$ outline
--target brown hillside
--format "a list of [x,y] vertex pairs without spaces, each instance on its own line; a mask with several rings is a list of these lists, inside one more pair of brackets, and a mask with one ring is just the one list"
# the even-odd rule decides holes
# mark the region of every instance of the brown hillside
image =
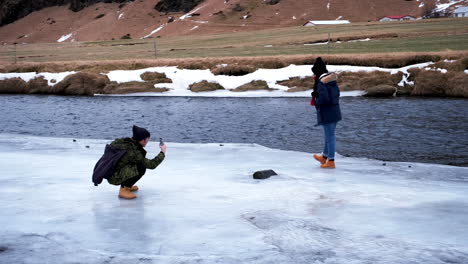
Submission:
[[[271,1],[257,0],[205,0],[191,11],[192,17],[183,17],[184,13],[159,13],[154,7],[158,1],[150,0],[141,0],[128,3],[122,7],[117,3],[106,4],[100,3],[87,7],[78,12],[73,12],[66,6],[49,7],[32,13],[16,22],[0,27],[0,42],[7,43],[22,43],[55,42],[63,36],[73,34],[66,41],[92,41],[118,39],[128,34],[132,38],[176,36],[207,34],[253,30],[276,27],[299,26],[310,20],[326,20],[345,19],[353,22],[364,21],[374,21],[386,15],[403,15],[407,14],[419,17],[426,11],[426,7],[433,4],[435,0],[352,0],[282,0],[273,5],[266,4]],[[468,4],[468,0],[457,4]],[[159,28],[158,32],[150,33]],[[419,6],[424,2],[425,6]]]

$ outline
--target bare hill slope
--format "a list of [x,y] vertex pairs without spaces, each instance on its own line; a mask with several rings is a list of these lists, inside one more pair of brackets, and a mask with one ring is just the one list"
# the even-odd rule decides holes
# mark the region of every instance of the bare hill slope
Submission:
[[[89,0],[78,12],[73,12],[68,4],[48,7],[31,13],[25,17],[14,22],[0,27],[0,42],[9,43],[28,43],[66,41],[92,41],[118,39],[124,36],[134,38],[157,37],[207,34],[244,31],[279,27],[300,26],[310,20],[329,20],[344,19],[352,22],[369,21],[375,21],[384,16],[391,15],[410,15],[418,17],[431,10],[438,4],[449,2],[453,3],[452,8],[459,5],[468,4],[467,0],[460,1],[446,0],[313,0],[184,0],[174,1],[175,7],[164,3],[171,1],[140,0],[128,2],[120,0],[114,1],[93,1]],[[189,10],[192,6],[196,6],[189,12],[170,12],[174,10]],[[3,0],[2,5],[7,2],[12,0]],[[63,0],[64,4],[70,1]],[[127,2],[123,4],[118,2]]]

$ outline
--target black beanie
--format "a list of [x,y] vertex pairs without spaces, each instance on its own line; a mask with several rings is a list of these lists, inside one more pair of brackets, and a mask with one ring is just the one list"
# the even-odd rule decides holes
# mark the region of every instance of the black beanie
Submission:
[[313,74],[319,78],[322,74],[327,73],[328,73],[328,71],[324,62],[321,57],[318,57],[315,62],[312,68],[312,72],[315,73]]
[[135,125],[134,125],[132,129],[133,133],[133,134],[132,138],[137,141],[141,141],[142,140],[150,137],[150,132],[144,128],[141,128]]

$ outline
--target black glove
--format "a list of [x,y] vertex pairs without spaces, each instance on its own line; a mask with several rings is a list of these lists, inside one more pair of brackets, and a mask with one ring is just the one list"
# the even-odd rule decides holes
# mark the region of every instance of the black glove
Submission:
[[313,97],[318,98],[318,92],[314,90],[311,94]]

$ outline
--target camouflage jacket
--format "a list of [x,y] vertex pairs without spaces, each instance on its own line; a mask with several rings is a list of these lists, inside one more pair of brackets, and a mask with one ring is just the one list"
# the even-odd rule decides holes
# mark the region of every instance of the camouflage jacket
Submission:
[[165,154],[161,152],[153,159],[146,159],[146,152],[142,146],[136,141],[130,138],[123,138],[114,140],[111,144],[114,147],[127,150],[127,152],[121,159],[117,164],[114,173],[108,180],[109,184],[118,185],[130,178],[135,177],[139,175],[138,164],[143,164],[145,168],[151,169],[155,169],[165,158]]

